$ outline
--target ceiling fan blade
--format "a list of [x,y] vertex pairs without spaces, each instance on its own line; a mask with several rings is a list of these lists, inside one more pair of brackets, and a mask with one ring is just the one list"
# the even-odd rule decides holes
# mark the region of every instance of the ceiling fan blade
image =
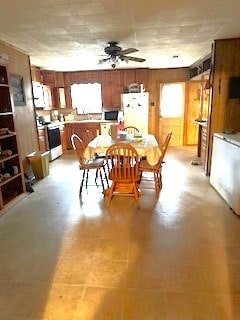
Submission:
[[127,48],[129,49],[122,50],[122,54],[125,54],[123,55],[127,54],[139,51],[138,49],[132,48]]
[[145,62],[146,60],[146,59],[134,57],[128,56],[124,56],[124,59],[138,62]]
[[98,62],[98,64],[102,64],[109,60],[111,58],[102,58],[104,59],[100,59]]

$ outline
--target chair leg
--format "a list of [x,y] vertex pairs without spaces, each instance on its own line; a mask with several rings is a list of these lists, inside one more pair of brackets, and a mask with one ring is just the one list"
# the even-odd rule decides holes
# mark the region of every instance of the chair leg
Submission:
[[111,206],[110,205],[111,200],[113,195],[113,192],[115,184],[113,181],[112,184],[109,190],[109,192],[107,202],[107,207]]
[[87,169],[86,182],[85,181],[86,188],[87,190],[88,180],[89,169]]
[[79,194],[81,195],[84,182],[85,174],[86,171],[84,169],[83,172],[81,183],[80,185]]
[[96,186],[97,185],[98,171],[100,169],[96,169],[95,182]]
[[109,184],[108,179],[105,168],[105,166],[101,167],[103,168],[104,174],[106,180],[107,186],[109,189]]
[[133,183],[133,188],[135,196],[136,204],[137,202],[137,207],[140,208],[139,194],[136,183]]
[[105,191],[104,185],[102,173],[100,168],[99,171],[102,187],[104,192],[104,189]]

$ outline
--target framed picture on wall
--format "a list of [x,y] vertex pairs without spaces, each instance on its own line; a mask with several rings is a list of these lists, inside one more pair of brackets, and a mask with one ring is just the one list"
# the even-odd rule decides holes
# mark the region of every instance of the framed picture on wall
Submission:
[[26,105],[26,101],[24,89],[24,85],[23,78],[21,75],[11,74],[10,80],[11,84],[12,93],[13,93],[14,106],[24,106]]

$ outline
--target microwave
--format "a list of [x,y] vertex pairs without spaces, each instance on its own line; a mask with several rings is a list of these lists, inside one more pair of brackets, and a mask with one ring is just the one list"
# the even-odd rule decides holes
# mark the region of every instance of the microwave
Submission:
[[107,120],[114,121],[118,120],[118,110],[114,110],[110,111],[105,111],[104,114],[104,119]]

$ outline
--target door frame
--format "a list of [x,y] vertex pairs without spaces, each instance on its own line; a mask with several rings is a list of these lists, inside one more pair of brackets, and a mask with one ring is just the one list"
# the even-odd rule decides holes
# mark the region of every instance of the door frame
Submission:
[[176,78],[176,79],[163,80],[159,79],[156,81],[156,105],[157,109],[155,113],[156,114],[155,125],[155,136],[157,139],[158,142],[160,138],[159,136],[160,122],[160,97],[160,86],[161,84],[172,83],[184,83],[185,87],[184,101],[184,105],[183,112],[184,112],[183,117],[183,145],[185,145],[186,137],[186,132],[185,128],[186,118],[187,102],[188,96],[187,92],[188,88],[187,83],[188,82],[185,78],[184,80],[179,78],[180,79]]

